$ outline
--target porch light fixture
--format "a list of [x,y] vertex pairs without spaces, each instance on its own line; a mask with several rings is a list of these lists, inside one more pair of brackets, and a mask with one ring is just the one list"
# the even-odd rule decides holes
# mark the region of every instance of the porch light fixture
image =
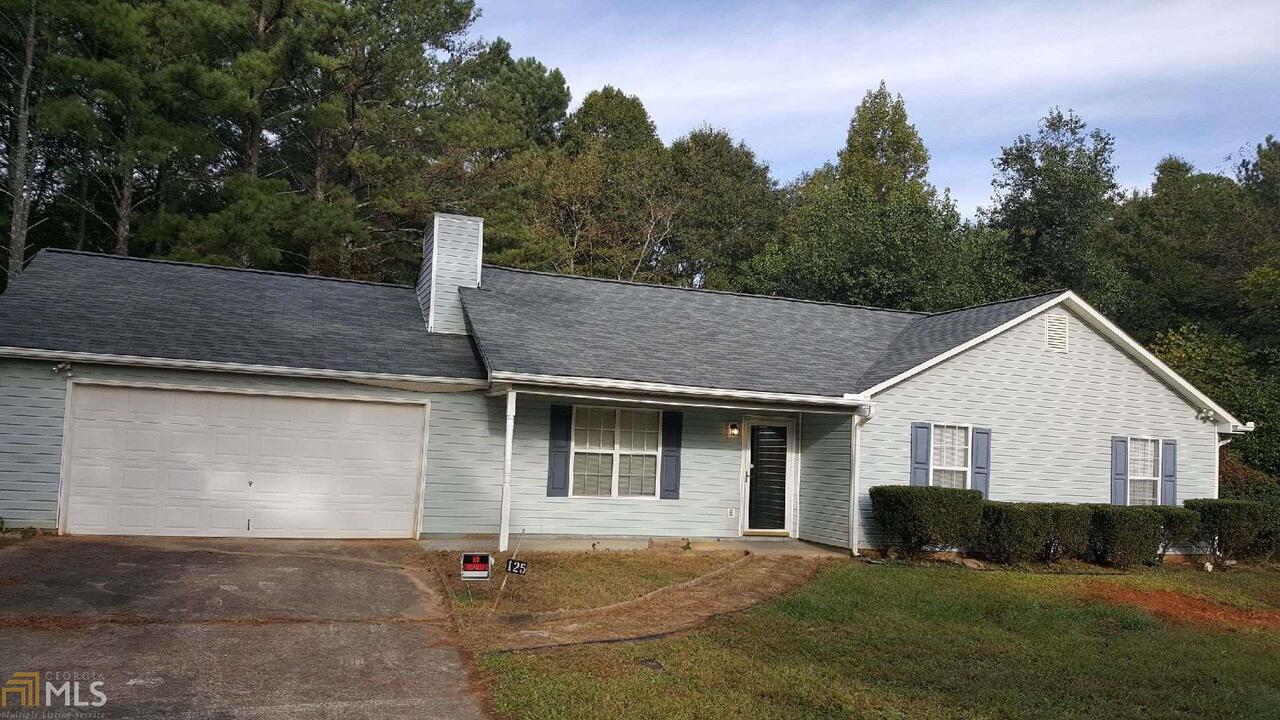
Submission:
[[740,424],[736,422],[730,422],[727,427],[727,433],[728,437],[735,438],[740,436],[741,431]]

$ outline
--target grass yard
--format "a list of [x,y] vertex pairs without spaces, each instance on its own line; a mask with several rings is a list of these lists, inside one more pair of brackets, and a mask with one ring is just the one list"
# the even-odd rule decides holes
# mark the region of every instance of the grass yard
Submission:
[[1165,619],[1131,605],[1100,599],[1099,588],[1174,597],[1189,594],[1191,602],[1258,617],[1280,618],[1280,571],[1251,568],[1207,575],[1187,569],[1100,576],[1012,572],[976,572],[948,566],[840,562],[795,593],[685,636],[646,642],[588,646],[523,654],[495,654],[480,658],[498,713],[511,718],[888,718],[1084,718],[1280,718],[1280,624],[1240,628],[1228,623]]
[[[740,552],[695,552],[646,550],[630,552],[544,552],[522,553],[518,557],[528,562],[528,573],[523,576],[512,576],[508,582],[499,607],[499,613],[539,612],[562,609],[581,609],[598,607],[636,598],[656,589],[697,577],[743,557]],[[455,553],[434,553],[432,560],[459,612],[488,612],[503,578],[508,554],[495,554],[492,580],[465,582],[459,578],[459,555]]]

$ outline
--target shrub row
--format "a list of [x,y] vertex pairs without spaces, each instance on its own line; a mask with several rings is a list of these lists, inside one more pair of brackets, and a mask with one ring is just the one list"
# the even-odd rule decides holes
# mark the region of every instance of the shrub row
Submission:
[[1215,500],[1198,499],[1185,501],[1185,506],[1199,515],[1200,530],[1196,538],[1208,546],[1212,556],[1233,560],[1246,554],[1262,532],[1267,518],[1266,508],[1262,503],[1246,500],[1219,499]]
[[1218,558],[1236,558],[1255,546],[1271,519],[1262,503],[1239,500],[1187,500],[1184,507],[1160,506],[1149,507],[991,502],[985,501],[977,491],[915,486],[878,486],[870,489],[873,514],[888,540],[910,555],[924,551],[980,547],[993,562],[1018,563],[1034,560],[1055,562],[1070,558],[1094,561],[1117,566],[1160,562],[1173,547],[1192,542],[1202,543]]
[[[1264,560],[1269,560],[1280,551],[1280,482],[1276,478],[1254,471],[1228,476],[1225,470],[1221,485],[1221,496],[1228,499],[1247,500],[1261,503],[1263,507],[1264,519],[1256,539],[1251,546],[1240,552],[1244,554]],[[1231,455],[1223,456],[1229,462]],[[1239,465],[1239,460],[1233,464]]]
[[928,548],[949,549],[969,546],[978,538],[984,500],[980,491],[916,486],[875,486],[870,489],[873,513],[882,531],[907,552],[915,554]]
[[1092,510],[1086,505],[985,502],[983,512],[980,539],[988,557],[996,562],[1017,563],[1035,559],[1050,562],[1083,555],[1088,548]]

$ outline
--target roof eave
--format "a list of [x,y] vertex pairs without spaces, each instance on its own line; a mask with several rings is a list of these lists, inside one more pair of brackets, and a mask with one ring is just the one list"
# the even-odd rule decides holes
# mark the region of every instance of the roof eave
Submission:
[[1059,302],[1080,315],[1097,331],[1126,350],[1138,362],[1194,405],[1199,405],[1201,410],[1213,412],[1213,420],[1218,426],[1220,432],[1229,433],[1250,432],[1254,426],[1245,424],[1175,371],[1072,291],[1067,291]]
[[486,379],[394,373],[387,373],[317,368],[306,368],[184,359],[121,355],[5,346],[0,346],[0,358],[56,361],[157,368],[197,370],[278,376],[348,380],[368,380],[459,385],[486,387],[490,384]]
[[589,390],[605,390],[680,397],[701,398],[715,398],[784,404],[855,408],[871,405],[870,399],[863,394],[851,393],[840,396],[833,396],[746,390],[603,378],[566,376],[491,370],[489,374],[492,382],[497,383],[501,382]]

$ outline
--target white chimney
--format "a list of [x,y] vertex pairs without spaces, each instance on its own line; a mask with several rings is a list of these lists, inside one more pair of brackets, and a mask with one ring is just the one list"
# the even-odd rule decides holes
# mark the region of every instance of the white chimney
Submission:
[[436,213],[432,225],[424,236],[422,260],[416,286],[420,306],[429,332],[467,334],[466,322],[458,287],[479,287],[481,270],[483,235],[483,218]]

